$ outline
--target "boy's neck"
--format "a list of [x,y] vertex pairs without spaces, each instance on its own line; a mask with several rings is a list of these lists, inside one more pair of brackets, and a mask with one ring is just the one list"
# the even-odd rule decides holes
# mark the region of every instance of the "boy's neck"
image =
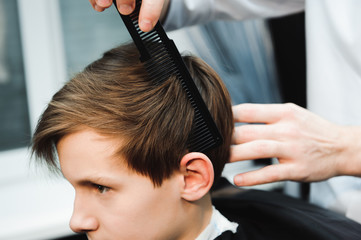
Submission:
[[196,239],[208,225],[211,219],[213,210],[212,205],[210,194],[209,193],[201,199],[195,202],[187,202],[185,203],[187,211],[187,218],[184,230],[184,234],[177,240],[183,240]]

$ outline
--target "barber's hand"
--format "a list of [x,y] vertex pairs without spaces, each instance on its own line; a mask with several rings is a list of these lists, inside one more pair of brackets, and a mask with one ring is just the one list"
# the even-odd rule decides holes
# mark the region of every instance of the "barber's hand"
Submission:
[[[139,25],[141,30],[145,32],[151,31],[161,16],[161,14],[164,15],[167,9],[169,0],[143,0],[142,2],[141,9],[139,15]],[[126,15],[130,14],[134,10],[135,4],[135,0],[117,0],[117,6],[120,13]],[[101,12],[108,8],[112,5],[113,1],[111,0],[89,0],[89,1],[95,10]],[[162,10],[164,4],[164,12]]]
[[325,120],[305,109],[293,104],[241,104],[233,107],[235,122],[252,123],[265,123],[263,124],[247,124],[236,127],[233,138],[233,145],[231,151],[231,162],[263,158],[269,158],[273,157],[278,158],[279,164],[267,166],[261,169],[249,172],[239,174],[234,179],[235,184],[239,186],[248,186],[278,181],[286,180],[303,181],[307,182],[324,180],[343,173],[339,172],[340,168],[339,163],[345,155],[344,153],[343,138],[345,128],[331,123]]

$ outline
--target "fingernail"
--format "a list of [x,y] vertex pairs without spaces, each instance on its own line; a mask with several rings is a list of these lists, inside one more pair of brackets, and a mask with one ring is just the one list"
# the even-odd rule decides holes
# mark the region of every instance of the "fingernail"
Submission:
[[235,176],[234,179],[234,181],[235,185],[240,186],[242,185],[243,177],[238,175],[239,176]]
[[98,5],[102,7],[107,7],[111,4],[111,0],[97,0],[96,3]]
[[140,23],[140,29],[141,27],[142,31],[147,32],[151,30],[152,30],[153,26],[152,22],[150,20],[146,19],[142,20]]
[[132,13],[133,9],[131,5],[123,4],[122,4],[118,6],[119,12],[123,14],[127,15],[131,13]]

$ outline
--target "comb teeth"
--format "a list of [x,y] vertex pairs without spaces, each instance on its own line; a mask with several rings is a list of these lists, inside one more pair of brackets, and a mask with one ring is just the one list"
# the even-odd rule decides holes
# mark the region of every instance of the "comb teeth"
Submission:
[[[190,102],[195,111],[194,119],[191,133],[187,142],[188,149],[192,152],[205,152],[222,144],[223,141],[221,135],[198,90],[173,41],[168,38],[159,21],[151,32],[144,32],[140,30],[138,20],[139,12],[142,0],[137,0],[135,10],[131,14],[126,16],[120,14],[134,42],[140,53],[140,60],[144,65],[150,77],[155,84],[161,83],[166,80],[171,76],[176,76],[185,91]],[[116,0],[114,0],[114,4],[116,7]]]

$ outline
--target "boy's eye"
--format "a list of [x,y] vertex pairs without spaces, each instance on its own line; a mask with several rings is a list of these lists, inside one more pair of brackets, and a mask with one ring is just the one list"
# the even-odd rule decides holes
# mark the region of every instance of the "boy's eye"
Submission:
[[94,184],[94,186],[97,190],[99,193],[103,194],[110,190],[108,187],[102,186],[103,185]]

